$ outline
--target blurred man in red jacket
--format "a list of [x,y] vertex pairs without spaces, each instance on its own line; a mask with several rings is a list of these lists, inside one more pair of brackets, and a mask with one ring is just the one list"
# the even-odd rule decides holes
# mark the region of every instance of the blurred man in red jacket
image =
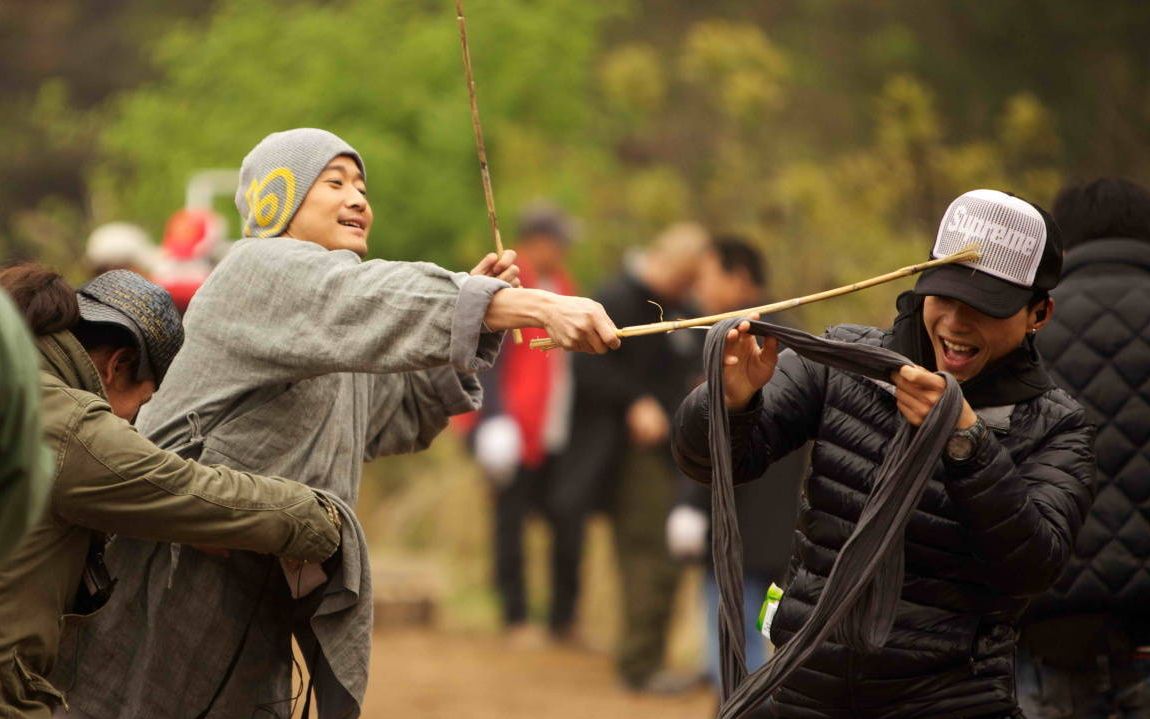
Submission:
[[[526,329],[523,344],[505,343],[496,365],[481,376],[485,398],[473,436],[476,457],[491,484],[495,507],[494,540],[496,585],[509,638],[520,644],[541,643],[543,635],[528,623],[524,583],[523,528],[530,511],[538,511],[551,527],[551,603],[549,625],[552,636],[561,640],[570,638],[578,592],[579,570],[583,539],[582,514],[572,502],[566,502],[556,480],[555,460],[567,445],[571,418],[572,378],[568,354],[561,351],[543,352],[529,349],[529,340],[546,335],[544,330]],[[556,206],[540,202],[527,207],[521,215],[515,247],[523,286],[569,295],[576,290],[565,269],[566,255],[574,234],[573,221]]]

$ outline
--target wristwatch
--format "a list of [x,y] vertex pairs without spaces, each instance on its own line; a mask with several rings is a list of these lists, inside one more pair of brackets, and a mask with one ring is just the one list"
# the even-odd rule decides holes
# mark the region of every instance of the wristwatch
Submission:
[[956,430],[950,437],[945,448],[945,457],[955,463],[962,463],[968,461],[974,456],[988,433],[988,428],[980,416],[974,424],[965,429]]
[[339,511],[329,498],[315,491],[316,500],[324,511],[329,521],[338,531],[342,530],[342,518]]

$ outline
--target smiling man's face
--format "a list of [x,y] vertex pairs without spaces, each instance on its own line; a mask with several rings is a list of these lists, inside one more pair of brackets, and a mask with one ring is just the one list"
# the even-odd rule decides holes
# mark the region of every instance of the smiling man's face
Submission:
[[934,295],[924,297],[923,320],[934,351],[937,369],[948,372],[962,382],[976,376],[990,364],[1008,354],[1021,345],[1028,332],[1045,324],[1054,308],[1050,301],[1021,309],[1012,316],[1001,319],[989,316],[958,300]]
[[374,216],[367,198],[365,180],[356,162],[349,156],[339,156],[332,160],[322,171],[289,224],[284,235],[297,239],[313,242],[330,250],[349,249],[362,257],[367,254],[367,240]]

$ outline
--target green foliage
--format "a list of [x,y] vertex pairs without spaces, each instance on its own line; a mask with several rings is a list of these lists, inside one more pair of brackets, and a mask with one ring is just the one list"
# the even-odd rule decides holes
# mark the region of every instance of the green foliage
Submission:
[[[1150,107],[1144,102],[1150,82],[1150,6],[1130,1],[1029,12],[1021,0],[994,3],[820,0],[607,3],[576,0],[474,0],[468,20],[479,98],[504,236],[511,242],[516,207],[538,196],[551,196],[580,215],[584,232],[572,259],[586,290],[615,269],[622,254],[674,220],[697,218],[717,230],[743,232],[763,247],[775,268],[772,296],[801,295],[922,258],[941,212],[953,196],[972,187],[998,187],[1047,204],[1064,178],[1143,168],[1150,159]],[[268,132],[295,126],[322,126],[343,135],[364,154],[377,221],[371,250],[374,255],[469,266],[490,244],[461,65],[454,9],[450,0],[179,0],[166,12],[143,0],[124,3],[103,23],[79,0],[61,0],[49,16],[11,8],[0,11],[10,27],[93,25],[83,42],[50,44],[61,75],[27,80],[37,49],[0,23],[0,66],[24,93],[0,121],[0,249],[64,258],[76,252],[87,225],[114,219],[139,220],[156,233],[182,200],[188,175],[199,168],[237,166],[246,151]],[[893,289],[874,290],[807,311],[814,326],[838,320],[885,322]],[[105,78],[84,53],[102,43],[118,50]],[[125,49],[139,46],[146,37],[150,63],[131,62]],[[1029,32],[1011,29],[1025,15]],[[1074,64],[1050,62],[1073,53]]]
[[750,24],[725,21],[703,21],[691,28],[685,39],[681,60],[682,74],[687,81],[714,92],[723,113],[735,121],[752,122],[764,112],[777,108],[781,103],[783,95],[782,81],[787,74],[787,64],[783,55],[768,39],[761,29]]
[[[457,26],[450,3],[380,2],[373,0],[325,4],[263,0],[223,1],[208,25],[185,25],[161,42],[157,58],[164,79],[123,97],[116,107],[117,121],[104,133],[102,147],[109,160],[96,175],[96,184],[121,200],[121,212],[157,227],[181,200],[185,180],[192,171],[208,167],[235,167],[258,139],[273,131],[300,126],[325,127],[344,137],[364,155],[377,223],[372,236],[372,253],[389,257],[430,259],[452,265],[470,262],[489,247],[488,235],[463,78]],[[542,4],[516,0],[475,5],[468,24],[482,117],[501,210],[536,194],[572,195],[563,185],[584,170],[576,158],[567,170],[562,142],[579,137],[587,120],[586,92],[601,22],[612,14],[601,5],[570,0]],[[550,173],[531,174],[531,184],[520,183],[504,144],[550,156]]]
[[0,207],[11,207],[6,217],[0,216],[0,260],[6,255],[16,258],[37,258],[68,270],[81,245],[84,227],[83,207],[78,200],[84,196],[83,188],[74,183],[58,189],[57,193],[36,197],[28,193],[29,188],[43,187],[46,177],[50,177],[69,163],[82,163],[88,160],[89,148],[98,132],[96,113],[77,113],[72,110],[67,86],[59,80],[51,80],[42,84],[27,100],[22,113],[9,117],[11,124],[0,121],[6,142],[0,144],[0,166],[6,181],[0,183]]
[[640,122],[663,109],[667,93],[666,80],[658,53],[648,45],[636,45],[624,46],[609,52],[602,62],[599,77],[605,101],[605,109],[620,116],[625,121]]

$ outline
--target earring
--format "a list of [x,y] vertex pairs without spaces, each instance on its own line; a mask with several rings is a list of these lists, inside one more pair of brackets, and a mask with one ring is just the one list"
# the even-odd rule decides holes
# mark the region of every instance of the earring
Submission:
[[1037,328],[1032,328],[1028,331],[1033,335],[1036,335],[1037,331],[1038,331]]

